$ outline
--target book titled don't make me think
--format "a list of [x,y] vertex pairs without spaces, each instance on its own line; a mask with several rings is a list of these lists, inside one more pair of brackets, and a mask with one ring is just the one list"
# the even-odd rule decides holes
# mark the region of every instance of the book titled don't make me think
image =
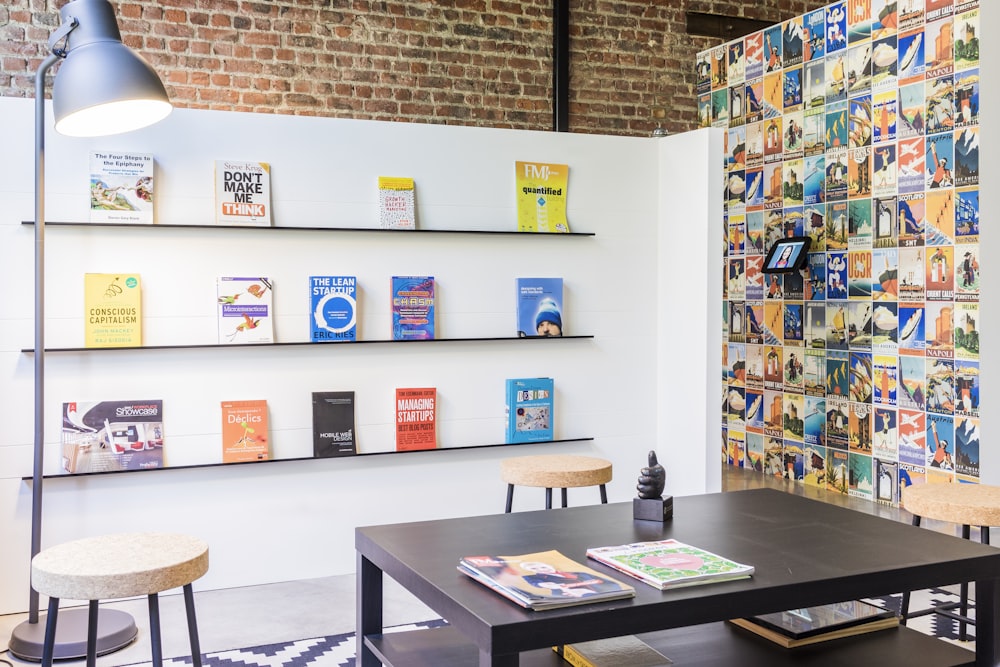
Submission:
[[270,226],[272,222],[270,187],[270,163],[224,160],[217,160],[215,164],[215,218],[218,225]]

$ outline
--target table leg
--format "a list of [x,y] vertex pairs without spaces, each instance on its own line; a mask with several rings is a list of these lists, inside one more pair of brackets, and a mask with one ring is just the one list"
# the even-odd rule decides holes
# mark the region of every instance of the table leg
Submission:
[[359,667],[380,667],[381,663],[374,653],[364,644],[364,635],[381,633],[383,629],[383,576],[382,570],[361,554],[357,553],[356,593],[356,639],[357,647],[356,652]]
[[1000,599],[997,595],[998,579],[977,580],[975,585],[977,614],[976,625],[976,659],[975,666],[980,667],[1000,667]]
[[519,654],[515,653],[511,654],[495,655],[486,650],[480,649],[479,667],[518,667],[519,663]]

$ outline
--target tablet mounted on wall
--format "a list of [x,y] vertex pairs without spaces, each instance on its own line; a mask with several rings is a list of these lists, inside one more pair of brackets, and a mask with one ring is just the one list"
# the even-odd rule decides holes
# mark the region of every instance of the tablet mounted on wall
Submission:
[[762,273],[784,273],[796,271],[801,269],[806,265],[808,251],[811,239],[807,237],[791,237],[778,239],[770,248],[764,262]]

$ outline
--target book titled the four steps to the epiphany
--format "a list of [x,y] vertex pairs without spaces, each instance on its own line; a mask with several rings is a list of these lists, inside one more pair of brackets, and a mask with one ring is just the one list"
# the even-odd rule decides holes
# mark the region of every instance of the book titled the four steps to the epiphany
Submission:
[[516,443],[548,441],[553,440],[554,430],[553,426],[554,406],[554,382],[552,378],[511,378],[506,380],[506,424],[505,443]]
[[347,342],[356,340],[357,320],[357,278],[353,276],[313,276],[309,277],[311,310],[310,321],[310,333],[312,342]]
[[85,333],[85,347],[92,348],[119,347],[137,347],[142,345],[142,306],[140,278],[138,274],[88,273],[84,275]]
[[673,539],[662,540],[613,546],[595,547],[587,550],[588,557],[662,590],[680,587],[746,578],[753,574],[755,567],[736,562],[729,559]]
[[415,190],[414,179],[403,177],[390,177],[380,176],[378,180],[379,200],[379,221],[381,229],[406,229],[411,230],[416,228],[415,217]]
[[88,401],[63,402],[62,407],[62,467],[69,474],[160,468],[164,466],[163,400]]
[[459,571],[519,605],[536,611],[634,597],[635,591],[633,587],[609,577],[573,560],[556,550],[509,556],[468,556],[461,558],[458,567]]
[[90,153],[90,221],[97,223],[119,223],[150,224],[154,223],[154,159],[152,154],[117,151],[96,151]]
[[267,401],[260,399],[221,401],[222,425],[222,454],[224,463],[268,460],[269,454],[268,429],[269,425]]
[[215,165],[215,220],[218,225],[228,225],[270,226],[272,222],[272,213],[270,183],[270,163],[226,160],[216,160]]
[[223,344],[274,343],[272,304],[273,292],[271,280],[266,277],[237,277],[227,276],[217,278],[217,307],[218,341]]
[[430,340],[435,338],[435,280],[433,276],[392,276],[390,285],[392,302],[392,340]]
[[436,448],[437,395],[435,387],[426,388],[397,388],[395,394],[395,414],[396,418],[395,437],[397,451],[406,451],[430,449]]
[[356,454],[357,450],[355,431],[355,413],[354,409],[355,391],[321,391],[312,393],[313,419],[313,456],[319,458],[346,456]]
[[563,279],[555,277],[541,278],[520,277],[515,280],[517,319],[517,336],[522,337],[558,337],[563,335]]

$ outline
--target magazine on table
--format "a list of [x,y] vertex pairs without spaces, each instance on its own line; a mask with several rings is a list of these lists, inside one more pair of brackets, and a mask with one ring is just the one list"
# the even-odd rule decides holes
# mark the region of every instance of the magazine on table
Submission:
[[746,620],[779,633],[792,639],[803,639],[838,630],[860,626],[876,621],[888,619],[893,626],[892,620],[898,620],[895,612],[860,600],[842,602],[789,610],[750,617]]
[[534,610],[542,610],[632,597],[636,594],[634,588],[598,572],[575,561],[555,550],[510,556],[468,556],[461,558],[458,567],[459,571],[523,607]]
[[586,556],[662,590],[679,587],[747,578],[753,574],[755,567],[736,562],[718,555],[673,539],[612,546],[589,548]]

